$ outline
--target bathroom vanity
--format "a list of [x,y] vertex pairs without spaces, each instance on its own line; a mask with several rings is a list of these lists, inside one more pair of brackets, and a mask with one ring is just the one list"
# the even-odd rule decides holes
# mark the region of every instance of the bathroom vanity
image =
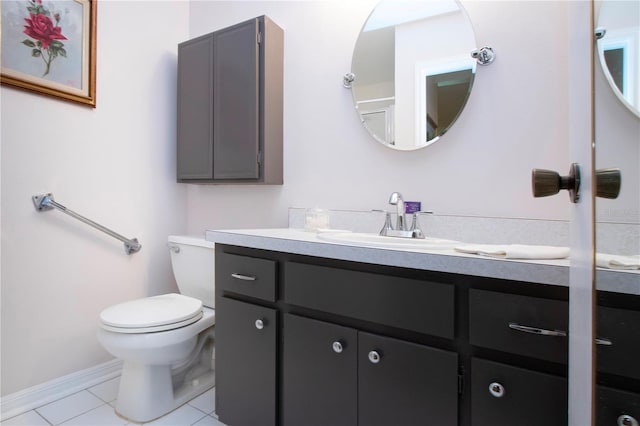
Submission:
[[[207,231],[207,239],[216,241],[216,408],[221,421],[229,425],[456,425],[567,425],[567,385],[568,261],[508,261],[462,255],[451,251],[405,251],[351,246],[318,240],[314,233],[289,230]],[[598,425],[634,425],[640,415],[640,288],[636,288],[640,274],[604,271],[598,292],[597,357],[598,383],[596,415]]]

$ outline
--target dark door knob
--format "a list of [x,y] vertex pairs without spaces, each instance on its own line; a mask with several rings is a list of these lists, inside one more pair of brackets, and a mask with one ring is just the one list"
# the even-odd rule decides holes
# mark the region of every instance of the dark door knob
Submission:
[[601,198],[616,199],[619,194],[621,186],[621,174],[619,169],[615,168],[609,168],[607,169],[600,169],[596,170],[596,196]]
[[570,198],[573,203],[577,203],[579,199],[580,179],[580,172],[578,163],[572,163],[568,176],[560,176],[556,171],[541,169],[532,169],[532,191],[534,197],[543,197],[557,194],[561,190],[565,189],[569,191]]
[[[580,180],[580,172],[578,164],[573,163],[568,176],[560,176],[556,171],[541,169],[532,169],[532,191],[534,197],[543,197],[557,194],[560,190],[565,189],[569,191],[571,201],[575,203],[579,200]],[[614,199],[618,197],[621,186],[621,174],[619,169],[616,168],[596,169],[595,178],[596,196],[603,198]]]

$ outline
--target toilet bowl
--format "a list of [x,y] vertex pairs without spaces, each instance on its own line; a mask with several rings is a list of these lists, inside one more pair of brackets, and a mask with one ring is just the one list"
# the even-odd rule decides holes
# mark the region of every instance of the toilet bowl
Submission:
[[114,356],[123,360],[123,367],[115,409],[118,415],[135,422],[148,422],[164,415],[211,388],[215,382],[212,364],[215,319],[214,302],[214,244],[199,238],[171,236],[169,240],[173,271],[181,294],[172,293],[129,301],[106,308],[100,315],[98,339],[105,349]]

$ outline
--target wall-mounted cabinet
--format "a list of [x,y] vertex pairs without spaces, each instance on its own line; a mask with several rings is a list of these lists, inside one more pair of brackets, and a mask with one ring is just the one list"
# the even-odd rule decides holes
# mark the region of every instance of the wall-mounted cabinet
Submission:
[[265,15],[179,44],[178,50],[177,149],[177,181],[187,183],[214,183],[282,184],[283,106],[283,65],[284,31]]

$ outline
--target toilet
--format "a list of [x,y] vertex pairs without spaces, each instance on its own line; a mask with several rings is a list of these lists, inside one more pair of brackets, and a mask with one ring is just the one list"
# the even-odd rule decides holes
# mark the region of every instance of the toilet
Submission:
[[115,409],[117,414],[131,421],[142,423],[161,417],[214,386],[214,373],[212,367],[215,316],[214,305],[214,244],[201,238],[185,236],[169,236],[168,246],[171,252],[171,263],[180,294],[172,293],[129,301],[106,308],[99,316],[98,339],[104,348],[115,357],[124,360]]

